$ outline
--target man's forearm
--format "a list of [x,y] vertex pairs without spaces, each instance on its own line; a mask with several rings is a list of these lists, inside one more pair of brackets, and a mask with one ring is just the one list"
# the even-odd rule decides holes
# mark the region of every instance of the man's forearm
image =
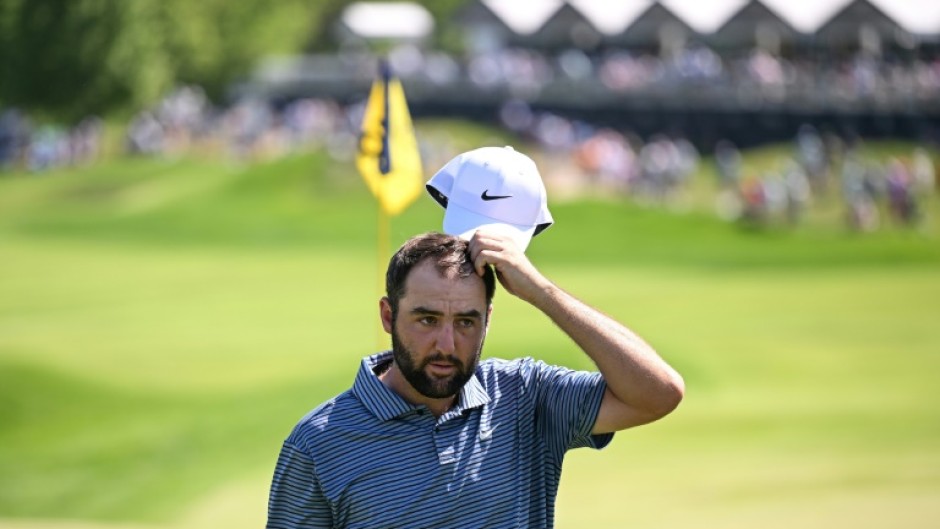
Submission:
[[630,413],[645,416],[643,422],[648,422],[667,414],[677,406],[683,395],[684,383],[681,376],[660,357],[651,346],[636,334],[615,320],[582,302],[547,280],[529,302],[544,313],[576,343],[594,362],[604,378],[610,392],[621,403],[630,409]]
[[478,274],[482,275],[485,266],[492,265],[500,282],[508,292],[533,305],[549,317],[594,361],[607,383],[607,391],[602,402],[594,428],[595,433],[614,431],[655,420],[673,410],[678,404],[685,392],[682,377],[660,358],[656,352],[637,335],[619,323],[575,298],[550,281],[536,269],[520,249],[505,237],[479,229],[470,240],[471,256]]

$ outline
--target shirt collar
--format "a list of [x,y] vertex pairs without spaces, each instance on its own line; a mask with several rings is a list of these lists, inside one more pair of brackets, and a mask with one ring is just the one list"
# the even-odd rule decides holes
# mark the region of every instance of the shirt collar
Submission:
[[[362,362],[353,385],[352,392],[372,414],[384,422],[412,412],[419,407],[410,404],[383,383],[375,373],[377,367],[392,361],[393,355],[392,351],[385,351],[364,358]],[[490,398],[475,373],[461,389],[459,397],[455,407],[448,411],[447,415],[458,414],[466,410],[482,406],[490,402]]]

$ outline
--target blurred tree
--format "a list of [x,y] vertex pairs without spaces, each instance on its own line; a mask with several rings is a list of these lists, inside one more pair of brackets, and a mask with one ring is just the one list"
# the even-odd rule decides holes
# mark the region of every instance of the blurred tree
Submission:
[[[177,84],[200,84],[215,101],[222,100],[228,87],[251,70],[262,56],[335,49],[333,25],[351,0],[238,0],[0,0],[0,105],[14,105],[61,120],[75,120],[91,113],[108,114],[117,111],[134,111],[151,104]],[[448,20],[465,0],[420,1],[436,19],[435,45],[455,42]]]
[[11,81],[14,74],[12,66],[10,62],[12,51],[11,31],[13,14],[20,0],[0,0],[0,109],[4,105],[8,91],[7,87]]
[[303,52],[309,52],[335,51],[338,46],[335,36],[335,26],[338,22],[344,10],[354,0],[323,0],[320,4],[320,10],[316,26],[309,34],[303,46]]
[[223,96],[230,83],[249,72],[262,55],[294,53],[301,49],[317,25],[322,4],[306,0],[281,0],[275,3],[265,0],[242,0],[235,2],[224,0],[204,0],[197,2],[186,0],[165,0],[160,5],[160,24],[174,68],[175,80],[179,83],[194,83],[203,86],[211,96],[217,99]]
[[320,6],[307,0],[284,0],[274,3],[264,0],[202,0],[198,2],[177,0],[0,0],[0,102],[46,113],[61,119],[76,119],[88,114],[137,109],[152,103],[174,86],[183,83],[201,84],[213,97],[220,98],[229,84],[250,70],[261,55],[276,53],[293,53],[302,47],[317,23]]
[[0,95],[4,102],[69,118],[104,111],[117,105],[133,105],[150,99],[164,90],[171,81],[172,75],[159,34],[152,30],[152,2],[111,0],[5,0],[2,10],[3,24],[3,51],[1,56],[4,72]]
[[420,3],[431,13],[435,21],[434,42],[434,47],[453,53],[463,52],[462,28],[455,24],[451,23],[459,9],[468,4],[469,0],[422,0]]

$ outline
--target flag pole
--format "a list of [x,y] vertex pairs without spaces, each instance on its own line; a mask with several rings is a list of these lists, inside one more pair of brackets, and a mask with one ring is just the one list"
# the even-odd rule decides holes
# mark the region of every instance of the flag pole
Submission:
[[[391,167],[389,137],[391,132],[389,125],[390,104],[389,99],[391,72],[387,59],[382,58],[379,62],[379,74],[383,83],[383,109],[381,122],[383,131],[381,151],[378,158],[379,170],[384,175],[391,171]],[[384,288],[383,273],[384,265],[383,261],[387,258],[389,233],[389,216],[379,199],[377,238],[378,236],[377,252],[379,281],[378,286],[379,297],[383,296]],[[378,350],[383,350],[385,342],[385,336],[384,329],[380,325],[377,340]],[[383,181],[381,185],[386,186],[388,181]]]
[[[385,268],[390,255],[390,218],[399,214],[421,194],[423,176],[420,153],[408,110],[404,92],[399,80],[393,77],[388,61],[382,58],[379,62],[379,75],[373,84],[365,108],[355,163],[358,170],[378,202],[376,253],[379,297],[385,294],[384,282]],[[388,337],[380,325],[377,341],[381,350],[388,347]]]

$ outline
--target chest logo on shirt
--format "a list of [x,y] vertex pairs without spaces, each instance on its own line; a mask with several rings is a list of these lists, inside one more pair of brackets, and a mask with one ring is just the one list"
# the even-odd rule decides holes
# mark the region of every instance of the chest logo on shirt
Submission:
[[494,428],[490,427],[492,428],[480,428],[479,438],[482,442],[483,441],[490,439],[492,436]]

